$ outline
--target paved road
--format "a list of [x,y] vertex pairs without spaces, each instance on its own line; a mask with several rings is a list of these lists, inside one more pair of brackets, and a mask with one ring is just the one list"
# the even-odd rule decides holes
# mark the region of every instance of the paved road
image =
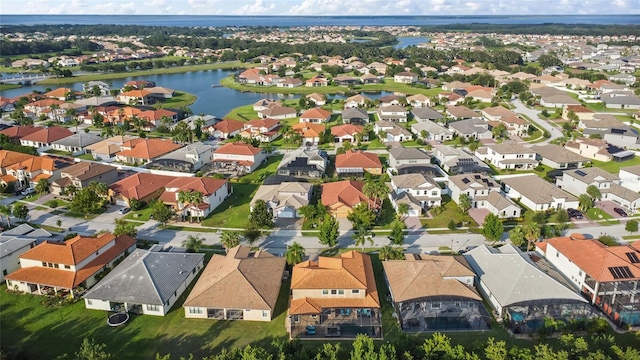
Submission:
[[536,144],[545,144],[554,139],[563,137],[564,136],[562,132],[550,124],[546,121],[539,118],[538,115],[540,111],[530,108],[523,104],[520,100],[517,99],[512,101],[512,103],[515,107],[514,112],[526,115],[528,117],[534,121],[542,127],[551,134],[551,137],[542,142]]

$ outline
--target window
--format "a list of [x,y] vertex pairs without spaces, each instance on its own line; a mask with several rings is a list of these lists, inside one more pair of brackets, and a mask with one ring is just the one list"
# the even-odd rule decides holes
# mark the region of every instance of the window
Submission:
[[159,311],[159,305],[151,305],[147,304],[146,306],[146,310],[149,311]]
[[331,292],[332,296],[333,295],[337,294],[337,290],[336,289],[332,289]]
[[323,295],[328,295],[329,291],[328,289],[323,289],[322,292]]
[[[580,270],[579,272],[579,276],[582,276],[583,274],[584,273]],[[5,275],[6,275],[6,274],[5,273]]]
[[68,265],[64,265],[64,268],[66,269],[70,269],[72,268]]
[[196,307],[189,307],[189,313],[192,314],[202,314],[203,312],[202,308]]
[[350,292],[352,292],[352,294],[359,294],[360,290],[358,289],[354,289]]
[[438,191],[432,191],[431,195],[433,196],[437,196],[438,195]]
[[432,302],[431,304],[431,308],[434,309],[440,308],[441,307],[441,303],[439,302]]
[[3,271],[3,276],[4,276],[8,275],[7,271],[5,268]]
[[339,295],[344,295],[344,290],[343,289],[339,289],[338,292]]
[[262,312],[262,316],[263,318],[267,318],[268,316],[268,311],[263,310]]
[[42,262],[42,266],[45,267],[47,267],[47,263],[46,262]]
[[59,268],[59,264],[56,263],[52,265],[54,265],[54,268],[58,269]]
[[87,305],[92,305],[92,300],[91,299],[87,299]]
[[53,267],[53,263],[47,263],[47,266],[51,268]]
[[461,302],[459,301],[455,301],[454,304],[455,307],[457,308],[461,307]]

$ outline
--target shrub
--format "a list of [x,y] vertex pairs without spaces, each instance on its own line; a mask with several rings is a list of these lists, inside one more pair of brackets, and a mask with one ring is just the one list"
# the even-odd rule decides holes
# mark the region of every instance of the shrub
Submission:
[[79,234],[75,233],[70,233],[66,235],[63,240],[65,240],[65,241],[73,238],[77,236]]
[[48,202],[48,206],[51,208],[56,208],[60,205],[59,204],[58,200],[53,199]]

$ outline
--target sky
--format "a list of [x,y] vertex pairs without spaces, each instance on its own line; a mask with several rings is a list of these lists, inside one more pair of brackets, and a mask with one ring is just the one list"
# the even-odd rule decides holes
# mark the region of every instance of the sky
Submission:
[[29,6],[25,6],[25,0],[0,0],[0,14],[95,14],[106,15],[117,14],[140,15],[169,14],[194,15],[325,15],[503,15],[566,15],[640,14],[640,0],[236,0],[232,1],[226,0],[30,0]]

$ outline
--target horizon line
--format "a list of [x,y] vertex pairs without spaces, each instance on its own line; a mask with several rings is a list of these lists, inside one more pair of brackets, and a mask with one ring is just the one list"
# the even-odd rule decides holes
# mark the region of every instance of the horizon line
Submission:
[[8,14],[0,14],[0,17],[5,16],[83,16],[188,16],[211,17],[311,17],[315,18],[320,17],[351,17],[355,18],[378,17],[401,17],[405,18],[426,17],[495,17],[518,16],[525,16],[529,17],[534,16],[565,17],[563,16],[585,17],[608,16],[640,16],[640,13],[634,14],[613,13],[609,14],[520,14],[477,14],[473,15],[469,14],[433,14],[429,15],[425,14],[415,15],[379,15],[375,14],[363,15],[300,15],[291,14],[271,15],[261,15],[255,14],[249,15],[227,14],[212,14],[208,15],[194,14],[88,14],[24,14],[10,13]]

